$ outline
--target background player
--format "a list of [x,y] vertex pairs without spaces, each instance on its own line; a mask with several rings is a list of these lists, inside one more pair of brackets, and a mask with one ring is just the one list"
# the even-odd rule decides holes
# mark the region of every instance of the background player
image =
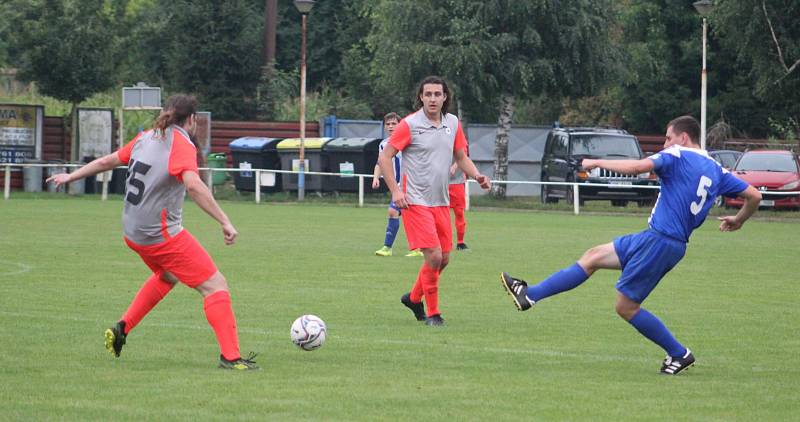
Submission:
[[623,269],[617,284],[616,312],[643,335],[664,349],[668,353],[661,367],[661,374],[676,375],[696,362],[692,352],[676,340],[672,334],[658,318],[640,306],[664,275],[683,258],[691,232],[703,223],[716,197],[720,195],[744,197],[745,203],[736,215],[719,218],[721,231],[736,231],[757,209],[762,196],[759,192],[721,167],[698,144],[700,129],[696,120],[690,116],[682,116],[671,121],[667,126],[666,139],[663,151],[641,160],[604,160],[584,159],[582,165],[587,171],[598,167],[625,174],[638,174],[655,171],[661,180],[661,190],[649,220],[649,228],[639,233],[618,237],[612,242],[591,248],[573,265],[554,274],[538,284],[530,287],[523,281],[502,273],[500,280],[519,310],[526,310],[543,299],[579,286],[598,269]]
[[[395,204],[403,210],[403,223],[410,248],[420,248],[424,255],[424,261],[412,290],[401,297],[401,302],[413,312],[416,318],[430,326],[440,326],[445,324],[438,306],[438,287],[440,275],[448,263],[452,242],[452,229],[450,223],[448,185],[450,166],[454,158],[459,167],[476,180],[485,189],[490,188],[490,180],[479,172],[465,152],[466,140],[461,126],[456,116],[447,112],[450,94],[447,84],[441,77],[429,76],[422,80],[418,88],[415,102],[419,109],[402,120],[398,125],[379,159],[380,167]],[[392,167],[392,159],[399,151],[403,152],[401,186],[397,184]]]
[[[384,244],[379,250],[375,251],[375,255],[380,256],[392,256],[392,247],[400,227],[400,223],[401,209],[395,205],[391,200],[388,209],[388,220]],[[387,136],[379,145],[379,156],[380,156],[400,119],[396,112],[390,112],[385,115],[383,119],[384,125],[384,130]],[[400,152],[394,157],[392,163],[395,177],[399,182],[401,168],[402,154]],[[372,189],[378,189],[380,185],[380,166],[376,163],[373,174]],[[406,256],[422,256],[421,250],[415,249],[409,252]]]
[[170,291],[178,281],[197,290],[203,297],[205,315],[215,334],[221,350],[219,366],[226,369],[245,370],[258,369],[252,353],[246,360],[240,356],[236,323],[226,280],[202,246],[182,225],[182,212],[184,197],[187,192],[194,202],[221,225],[224,241],[228,246],[234,243],[238,233],[200,178],[198,172],[195,147],[190,140],[196,129],[197,100],[192,96],[178,94],[168,99],[163,110],[155,120],[153,129],[141,133],[120,150],[95,160],[71,174],[57,174],[47,179],[58,185],[71,182],[124,165],[129,166],[123,215],[124,239],[127,245],[137,253],[153,272],[138,292],[127,310],[119,321],[105,332],[105,346],[118,358],[130,332]]

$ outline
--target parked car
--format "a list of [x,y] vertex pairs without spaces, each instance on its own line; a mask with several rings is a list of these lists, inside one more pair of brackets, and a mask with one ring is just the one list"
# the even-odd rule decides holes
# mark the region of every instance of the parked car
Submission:
[[[730,170],[734,167],[739,158],[744,153],[734,150],[714,150],[708,151],[708,155],[719,163],[724,169]],[[724,199],[722,196],[718,196],[714,202],[714,207],[720,207],[724,205]]]
[[[588,172],[582,169],[581,162],[586,158],[619,159],[642,159],[644,155],[637,139],[626,131],[618,129],[580,127],[582,128],[553,128],[548,135],[542,160],[541,182],[578,182],[588,183],[596,186],[580,186],[579,191],[580,204],[588,200],[610,200],[613,206],[626,206],[629,201],[634,201],[641,206],[649,206],[654,202],[658,194],[658,189],[645,189],[636,187],[659,185],[655,173],[645,173],[637,175],[626,175],[597,168]],[[574,194],[572,186],[550,185],[541,185],[541,199],[543,203],[554,203],[561,199],[570,204],[574,203]]]
[[731,150],[714,150],[712,151],[708,151],[709,156],[716,160],[722,167],[729,170],[733,168],[740,157],[743,153],[739,151]]
[[[800,192],[800,161],[794,152],[783,150],[754,150],[746,152],[741,156],[733,170],[735,175],[761,191]],[[782,195],[764,194],[760,206],[777,209],[782,208],[800,208],[800,198],[799,194],[789,195]],[[744,201],[739,198],[725,198],[725,207],[741,207]]]

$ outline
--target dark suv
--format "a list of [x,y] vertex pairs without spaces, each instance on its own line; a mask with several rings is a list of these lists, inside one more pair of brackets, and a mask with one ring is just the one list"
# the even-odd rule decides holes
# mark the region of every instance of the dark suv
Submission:
[[[610,200],[613,206],[626,206],[629,201],[635,201],[641,206],[649,206],[654,202],[658,194],[658,189],[636,189],[640,186],[657,186],[658,182],[654,173],[648,173],[636,175],[625,175],[597,168],[588,172],[581,169],[581,161],[586,158],[615,159],[640,159],[644,157],[638,141],[634,136],[623,130],[617,129],[580,127],[582,128],[553,128],[548,135],[542,162],[541,182],[567,182],[588,183],[596,186],[579,186],[579,199],[581,204],[587,200]],[[554,203],[563,198],[570,204],[574,203],[573,186],[549,185],[541,185],[541,199],[543,203]]]

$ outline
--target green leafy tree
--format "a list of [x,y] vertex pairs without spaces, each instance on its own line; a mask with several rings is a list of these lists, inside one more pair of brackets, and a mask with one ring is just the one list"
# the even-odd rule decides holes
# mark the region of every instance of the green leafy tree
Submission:
[[122,35],[117,58],[120,64],[118,78],[123,84],[129,86],[143,81],[152,86],[161,86],[168,89],[166,78],[166,62],[164,55],[163,48],[167,40],[170,21],[169,17],[174,13],[164,8],[159,0],[128,0],[123,17],[120,21],[120,27]]
[[[342,57],[344,52],[366,35],[362,30],[364,23],[360,22],[358,14],[354,13],[361,6],[362,0],[325,0],[316,2],[307,19],[307,86],[310,92],[326,86],[333,88],[341,88]],[[280,1],[278,5],[279,15],[277,34],[277,49],[276,56],[277,68],[286,71],[300,68],[301,33],[301,16],[292,1]]]
[[[741,95],[759,105],[762,112],[745,124],[745,128],[758,130],[765,126],[769,134],[783,138],[797,139],[800,135],[800,77],[800,11],[800,3],[793,0],[740,0],[720,2],[715,8],[710,20],[717,33],[720,45],[731,57],[730,63],[740,70],[735,76],[741,83],[735,85]],[[769,110],[769,116],[764,116],[764,109]]]
[[[352,66],[354,57],[353,52],[363,45],[370,26],[369,20],[364,18],[363,10],[369,6],[370,0],[326,0],[316,2],[307,19],[307,87],[309,95],[316,94],[320,98],[327,98],[331,93],[342,98],[334,102],[324,101],[318,102],[321,113],[325,105],[332,106],[325,113],[337,113],[343,117],[354,118],[363,117],[365,108],[372,104],[372,100],[361,88],[361,83],[366,79],[360,79],[365,73]],[[291,0],[278,3],[279,13],[276,62],[277,76],[291,72],[299,72],[300,64],[301,38],[301,16]],[[276,95],[269,95],[265,100],[276,104],[273,111],[276,115],[287,116],[286,105],[299,102],[296,98],[274,98]],[[369,69],[368,60],[359,59],[359,64],[366,63],[362,69]],[[380,113],[368,113],[367,116],[378,117]],[[265,115],[269,115],[269,110],[262,110]],[[294,84],[299,87],[299,77]],[[269,108],[270,104],[265,104],[263,108]]]
[[163,62],[163,79],[170,92],[181,91],[196,94],[206,110],[210,110],[217,119],[251,119],[257,114],[255,96],[260,77],[261,61],[261,16],[253,7],[251,2],[243,0],[230,0],[223,2],[212,0],[160,0],[161,19],[166,21],[158,40],[146,47],[160,52]]
[[94,94],[111,88],[115,82],[115,69],[114,53],[116,46],[115,20],[118,10],[111,0],[45,0],[18,4],[25,10],[20,16],[18,46],[21,53],[19,60],[20,75],[23,80],[35,82],[42,94],[70,102],[72,106],[72,126],[73,138],[72,160],[78,159],[76,146],[77,108],[79,103]]
[[[614,73],[616,53],[609,41],[612,13],[609,1],[552,2],[548,1],[480,0],[421,1],[410,2],[383,0],[373,7],[375,23],[367,42],[374,54],[371,76],[377,79],[376,95],[396,95],[427,74],[440,74],[452,82],[457,92],[455,100],[466,104],[464,109],[479,110],[486,104],[492,104],[496,111],[498,126],[495,148],[494,180],[507,180],[508,162],[508,132],[513,121],[517,101],[533,99],[543,94],[557,97],[592,92]],[[505,184],[496,184],[492,192],[499,197],[505,197]]]
[[622,35],[621,42],[626,64],[619,93],[622,97],[622,115],[629,130],[646,133],[661,132],[666,122],[680,114],[690,114],[695,110],[699,110],[699,102],[695,105],[692,99],[699,99],[700,83],[700,19],[688,2],[676,0],[645,0],[632,2],[621,10]]

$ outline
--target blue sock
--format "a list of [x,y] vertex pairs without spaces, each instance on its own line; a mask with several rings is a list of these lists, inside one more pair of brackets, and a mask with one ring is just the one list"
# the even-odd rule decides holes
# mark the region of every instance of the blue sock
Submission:
[[399,225],[400,223],[399,218],[389,218],[386,231],[386,235],[384,243],[385,246],[391,248],[394,242],[396,237],[399,230]]
[[679,343],[668,329],[657,317],[650,313],[645,308],[640,308],[639,312],[628,322],[634,327],[643,335],[664,349],[670,357],[683,357],[687,351],[685,347]]
[[553,274],[543,281],[533,286],[529,286],[527,292],[527,297],[536,302],[547,297],[572,289],[578,286],[588,279],[588,274],[576,263],[571,266]]

